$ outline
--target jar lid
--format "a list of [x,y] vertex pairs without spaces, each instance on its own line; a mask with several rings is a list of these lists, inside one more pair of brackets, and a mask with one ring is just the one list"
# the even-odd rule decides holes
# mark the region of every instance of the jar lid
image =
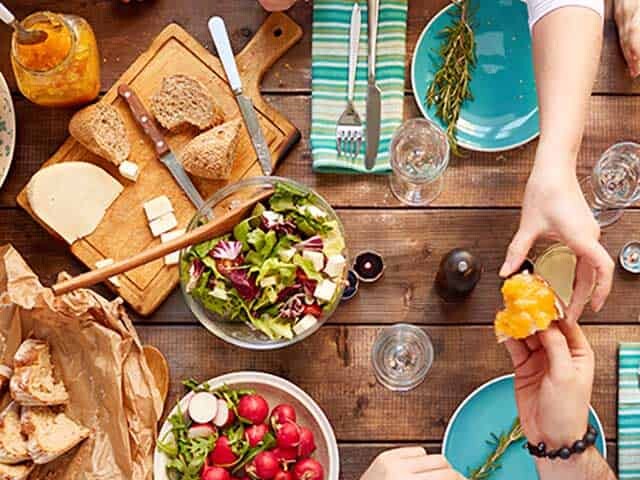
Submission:
[[341,298],[341,301],[345,301],[349,300],[354,297],[357,293],[359,288],[359,280],[357,274],[353,270],[349,270],[347,277],[347,285],[346,285]]
[[632,241],[623,246],[619,254],[619,262],[622,268],[626,271],[635,274],[640,274],[640,241]]
[[381,255],[374,251],[363,251],[356,256],[354,261],[353,270],[358,277],[360,281],[367,283],[371,283],[380,279],[384,273],[385,267],[384,261]]

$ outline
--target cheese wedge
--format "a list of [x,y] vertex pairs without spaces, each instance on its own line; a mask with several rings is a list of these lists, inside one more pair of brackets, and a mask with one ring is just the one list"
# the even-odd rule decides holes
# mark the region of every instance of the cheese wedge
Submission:
[[122,185],[101,168],[87,162],[63,162],[43,168],[33,176],[27,187],[27,194],[30,205],[36,215],[46,224],[70,244],[90,234],[97,228],[109,207],[123,190]]

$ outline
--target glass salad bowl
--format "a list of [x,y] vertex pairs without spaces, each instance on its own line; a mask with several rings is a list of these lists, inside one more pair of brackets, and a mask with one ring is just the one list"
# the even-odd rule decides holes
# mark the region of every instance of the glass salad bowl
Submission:
[[245,215],[228,234],[182,250],[180,254],[180,283],[185,300],[193,313],[204,327],[219,338],[236,346],[254,350],[269,350],[289,346],[311,335],[332,315],[340,301],[346,282],[348,267],[343,226],[335,211],[321,196],[302,184],[280,177],[254,177],[228,186],[218,191],[198,210],[188,226],[189,231],[214,218],[218,218],[255,197],[273,191],[273,195],[264,199]]

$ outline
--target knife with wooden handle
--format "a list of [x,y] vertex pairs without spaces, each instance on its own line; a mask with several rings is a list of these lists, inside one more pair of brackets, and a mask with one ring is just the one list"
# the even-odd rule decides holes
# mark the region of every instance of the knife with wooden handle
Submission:
[[155,124],[149,113],[133,90],[126,84],[120,84],[118,88],[118,93],[125,101],[128,105],[133,116],[144,132],[152,141],[156,152],[161,162],[165,165],[181,188],[198,210],[204,205],[204,201],[200,194],[185,171],[181,164],[170,149],[161,132]]

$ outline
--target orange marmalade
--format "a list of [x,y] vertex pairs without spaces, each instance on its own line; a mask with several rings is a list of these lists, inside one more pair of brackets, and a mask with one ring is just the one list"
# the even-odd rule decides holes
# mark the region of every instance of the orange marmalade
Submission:
[[47,33],[47,38],[44,42],[33,45],[17,44],[15,33],[12,39],[11,59],[18,86],[25,97],[39,105],[56,107],[71,106],[89,102],[98,96],[100,85],[100,60],[95,36],[89,24],[83,19],[73,15],[40,12],[31,15],[22,22],[25,28],[41,30]]
[[495,325],[495,331],[499,340],[504,340],[508,338],[523,339],[538,331],[547,329],[553,321],[561,317],[556,307],[556,298],[554,293],[544,280],[537,276],[525,272],[511,277],[504,282],[502,292],[505,308],[496,314]]

